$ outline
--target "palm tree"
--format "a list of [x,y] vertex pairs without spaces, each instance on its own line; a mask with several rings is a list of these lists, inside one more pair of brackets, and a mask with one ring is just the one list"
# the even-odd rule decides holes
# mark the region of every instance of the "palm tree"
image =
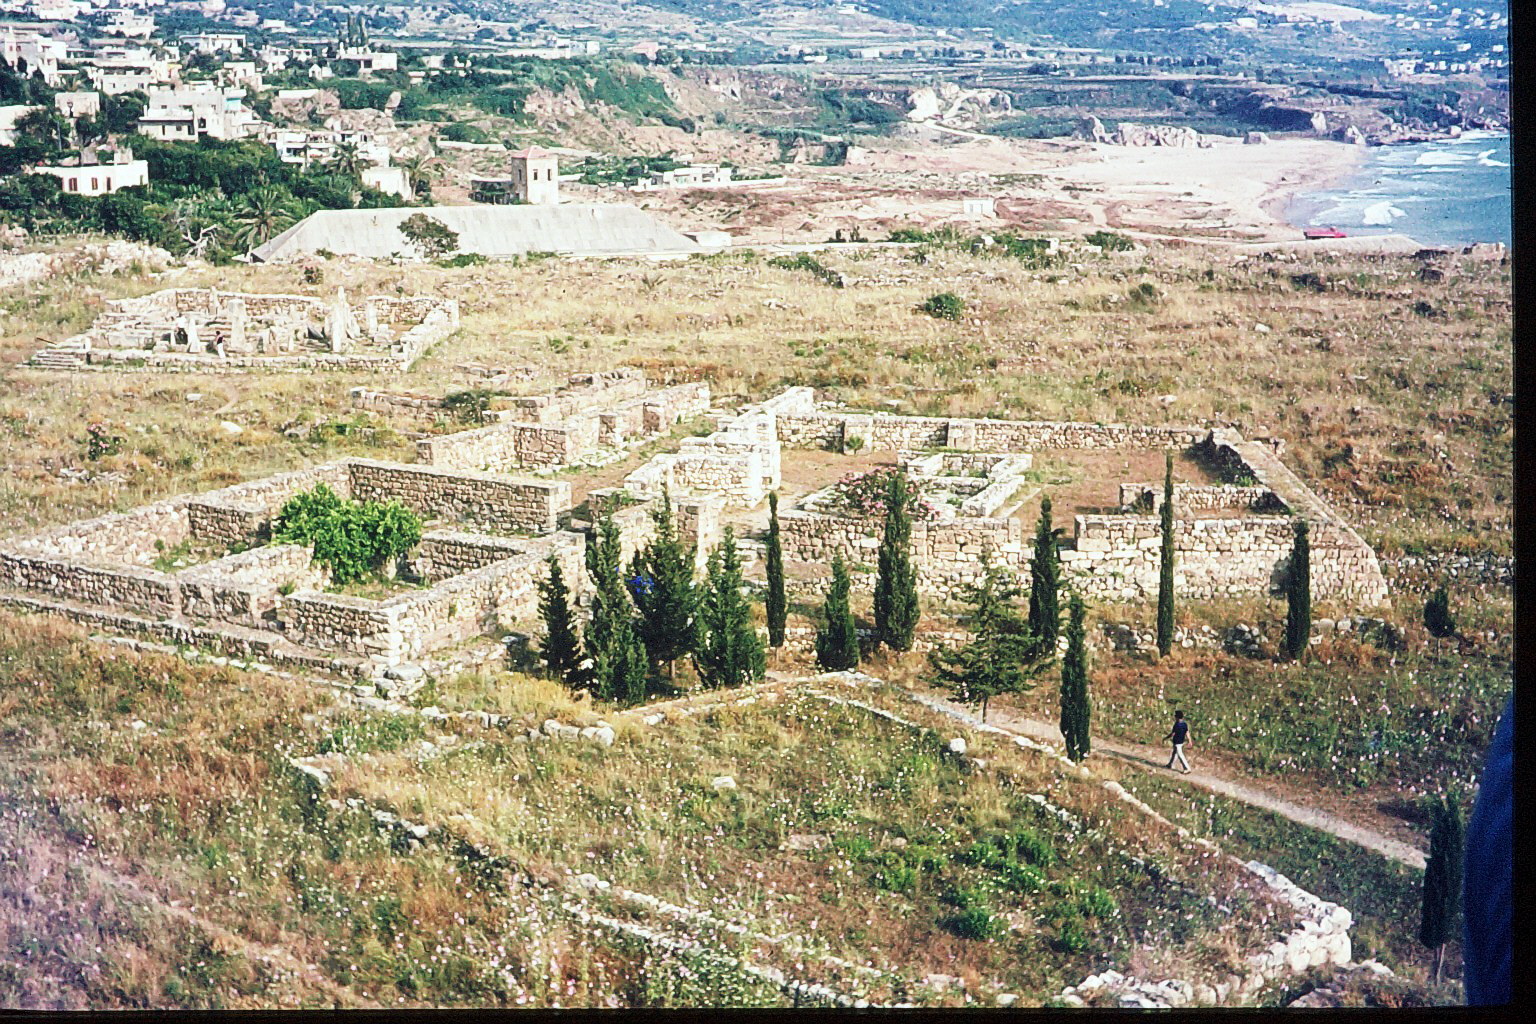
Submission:
[[440,160],[430,153],[413,153],[402,157],[397,164],[404,172],[413,196],[419,197],[425,194],[430,196],[432,179],[438,176]]
[[353,142],[343,141],[335,144],[329,166],[332,171],[355,181],[360,181],[362,172],[369,165],[369,161],[364,157],[358,145]]
[[292,198],[285,190],[269,185],[264,185],[254,189],[248,193],[236,216],[239,226],[234,239],[249,251],[268,241],[291,225],[298,217]]

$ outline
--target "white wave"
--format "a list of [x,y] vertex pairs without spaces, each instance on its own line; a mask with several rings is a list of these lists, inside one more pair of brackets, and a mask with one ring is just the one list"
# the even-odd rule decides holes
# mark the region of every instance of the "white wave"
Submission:
[[1395,206],[1389,201],[1385,201],[1366,207],[1362,212],[1362,224],[1370,226],[1379,226],[1388,225],[1395,219],[1405,216],[1405,212]]
[[1415,165],[1424,166],[1453,165],[1468,163],[1475,159],[1471,154],[1446,152],[1442,150],[1432,150],[1418,156],[1415,161]]
[[1481,166],[1490,167],[1510,167],[1509,163],[1491,159],[1491,155],[1498,150],[1495,149],[1489,149],[1478,154],[1478,162]]

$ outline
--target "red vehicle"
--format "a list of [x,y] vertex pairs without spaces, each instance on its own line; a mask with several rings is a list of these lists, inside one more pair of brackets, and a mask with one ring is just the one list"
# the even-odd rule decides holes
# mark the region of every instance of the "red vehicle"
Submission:
[[1346,234],[1342,231],[1334,227],[1329,227],[1325,228],[1304,229],[1304,237],[1309,240],[1320,239],[1345,238]]

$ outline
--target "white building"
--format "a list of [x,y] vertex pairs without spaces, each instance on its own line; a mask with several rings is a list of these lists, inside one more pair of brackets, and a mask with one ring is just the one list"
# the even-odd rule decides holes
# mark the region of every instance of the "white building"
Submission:
[[23,104],[0,106],[0,145],[14,145],[16,138],[16,124],[23,116],[34,111],[44,109],[40,106]]
[[368,74],[377,72],[398,70],[398,53],[373,50],[366,46],[360,47],[343,46],[339,50],[336,61],[354,61],[359,64],[359,74]]
[[510,154],[509,161],[512,193],[515,198],[531,204],[558,204],[558,158],[553,152],[534,146]]
[[39,165],[31,168],[29,173],[53,175],[59,179],[64,193],[85,196],[98,196],[112,193],[124,188],[147,184],[149,180],[148,166],[145,160],[134,158],[131,150],[86,149],[74,163],[57,165]]
[[658,186],[671,187],[688,187],[718,185],[729,185],[732,181],[732,168],[717,164],[692,164],[651,175],[651,183]]
[[58,63],[67,57],[67,44],[32,31],[17,32],[13,26],[7,26],[4,37],[0,37],[0,53],[12,68],[25,67],[27,74],[40,73],[47,84],[56,88],[62,79]]
[[131,11],[119,9],[110,13],[104,30],[110,34],[134,38],[147,39],[154,34],[155,22],[153,15],[136,13]]
[[92,91],[56,92],[54,99],[56,108],[61,115],[71,120],[88,116],[93,117],[100,113],[101,107],[101,93]]
[[253,135],[260,123],[255,113],[244,105],[245,89],[204,86],[198,88],[156,89],[149,91],[149,103],[138,123],[140,132],[150,137],[175,141],[194,141],[204,136],[219,139],[238,139]]
[[193,34],[182,37],[180,41],[182,45],[200,54],[234,53],[244,50],[246,37],[244,33],[224,33],[215,32]]
[[80,62],[85,66],[85,75],[98,91],[106,95],[117,95],[132,91],[148,91],[152,88],[179,84],[180,63],[177,59],[160,54],[149,48],[140,46],[103,46],[96,49],[91,55]]

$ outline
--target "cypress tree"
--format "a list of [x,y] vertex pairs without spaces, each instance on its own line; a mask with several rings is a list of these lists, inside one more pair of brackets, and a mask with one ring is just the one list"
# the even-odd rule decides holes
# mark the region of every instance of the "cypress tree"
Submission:
[[1022,692],[1034,687],[1033,679],[1047,663],[1038,656],[1037,639],[1013,604],[1020,592],[1005,573],[988,558],[984,561],[982,581],[969,589],[968,602],[971,606],[972,639],[958,650],[936,648],[928,654],[934,681],[949,688],[960,702],[980,703],[984,723],[991,698],[1004,694]]
[[610,514],[605,514],[598,523],[597,536],[589,542],[586,551],[586,566],[595,589],[592,615],[585,636],[587,652],[591,662],[584,681],[599,699],[637,702],[643,699],[646,691],[647,664],[636,626],[633,603],[620,575],[621,548],[618,529]]
[[1029,604],[1029,627],[1036,640],[1038,656],[1047,659],[1055,657],[1059,632],[1059,598],[1060,568],[1057,536],[1052,526],[1050,498],[1045,496],[1041,503],[1041,511],[1037,526],[1034,550],[1031,562],[1031,580]]
[[640,614],[639,634],[652,665],[667,665],[669,678],[675,678],[675,660],[691,651],[694,639],[693,621],[698,600],[693,579],[694,549],[678,539],[668,490],[664,485],[660,504],[651,514],[657,531],[644,549],[632,557],[629,591]]
[[1307,521],[1298,519],[1295,528],[1295,541],[1287,581],[1287,595],[1288,605],[1284,644],[1285,655],[1293,660],[1300,659],[1306,652],[1309,643],[1311,622],[1310,571],[1310,552]]
[[818,665],[827,671],[838,671],[856,668],[860,659],[859,642],[849,600],[850,580],[840,553],[834,555],[832,566],[832,581],[829,587],[823,609],[823,625],[818,629],[815,639],[815,652]]
[[1166,460],[1164,492],[1161,514],[1161,535],[1160,568],[1156,632],[1157,647],[1161,656],[1165,657],[1170,653],[1174,635],[1174,543],[1172,453],[1167,453]]
[[569,601],[569,596],[558,558],[552,552],[547,561],[549,568],[548,578],[539,584],[539,611],[545,626],[545,640],[540,651],[540,657],[550,678],[561,680],[569,685],[576,682],[581,655],[579,639]]
[[911,522],[906,472],[899,470],[891,474],[885,498],[885,513],[883,537],[879,549],[874,598],[875,639],[896,651],[911,650],[920,613],[916,587],[916,570],[911,560]]
[[1439,586],[1426,602],[1423,614],[1423,622],[1427,631],[1438,640],[1456,636],[1458,631],[1455,619],[1451,612],[1447,590],[1444,586]]
[[1090,725],[1091,709],[1084,624],[1085,610],[1081,597],[1074,594],[1069,601],[1069,615],[1066,633],[1068,644],[1061,671],[1061,710],[1060,727],[1065,741],[1068,757],[1076,763],[1090,752]]
[[1432,805],[1431,847],[1425,870],[1419,936],[1420,942],[1433,952],[1434,981],[1438,983],[1444,957],[1444,944],[1454,934],[1462,884],[1464,847],[1464,827],[1459,804],[1450,798],[1441,798]]
[[732,527],[726,526],[720,543],[709,555],[707,576],[697,615],[698,633],[692,660],[704,685],[712,688],[741,684],[763,678],[766,668],[765,651],[752,622],[749,604],[742,594],[743,580]]
[[784,644],[787,610],[782,549],[778,513],[778,498],[776,492],[770,492],[769,497],[770,516],[766,548],[767,593],[765,602],[770,647],[778,648]]

